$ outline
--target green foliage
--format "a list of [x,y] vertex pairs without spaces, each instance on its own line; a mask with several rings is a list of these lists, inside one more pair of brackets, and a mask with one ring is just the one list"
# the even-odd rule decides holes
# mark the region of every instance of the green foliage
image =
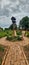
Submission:
[[3,52],[4,52],[4,47],[0,45],[0,51]]
[[12,36],[13,32],[12,30],[8,30],[7,32],[6,30],[7,36]]
[[18,36],[17,39],[18,41],[23,39],[21,38],[23,37]]
[[19,28],[22,27],[22,29],[29,30],[29,17],[25,16],[27,17],[23,17],[19,24]]
[[15,24],[11,24],[9,28],[9,29],[13,30],[13,27],[16,31],[17,29],[17,25]]
[[16,18],[12,16],[11,19],[13,24],[17,23],[16,22]]
[[12,41],[18,41],[22,40],[22,37],[18,36],[7,36],[7,40]]
[[17,33],[17,35],[22,35],[22,31],[16,31]]
[[11,41],[12,39],[12,37],[8,36],[7,35],[7,40]]
[[5,31],[1,31],[0,34],[0,38],[7,36],[12,36],[13,32],[12,30],[3,30]]
[[25,36],[28,37],[29,37],[29,31],[27,31],[26,33],[25,31]]
[[11,17],[12,23],[12,24],[9,28],[9,29],[14,30],[15,29],[16,31],[17,27],[16,22],[16,18],[15,17]]
[[0,27],[0,31],[3,31],[3,28]]
[[2,31],[0,33],[0,38],[5,37],[6,36],[6,32]]

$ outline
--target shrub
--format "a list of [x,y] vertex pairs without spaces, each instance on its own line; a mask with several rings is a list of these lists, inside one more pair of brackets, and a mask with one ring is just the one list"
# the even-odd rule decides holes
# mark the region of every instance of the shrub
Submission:
[[5,37],[6,36],[6,32],[2,31],[1,33],[0,31],[0,38]]
[[22,37],[18,36],[7,36],[7,40],[12,41],[18,41],[22,40]]
[[18,36],[17,39],[18,41],[23,39],[21,38],[23,37]]
[[17,31],[17,35],[22,35],[22,32],[21,31]]
[[7,35],[7,40],[11,41],[12,39],[12,37],[8,36]]
[[6,30],[7,35],[12,36],[13,32],[12,30],[8,30],[7,32]]
[[0,46],[0,51],[3,52],[4,52],[4,47],[2,46]]
[[29,31],[25,32],[25,36],[28,37],[29,37],[29,32],[27,32]]

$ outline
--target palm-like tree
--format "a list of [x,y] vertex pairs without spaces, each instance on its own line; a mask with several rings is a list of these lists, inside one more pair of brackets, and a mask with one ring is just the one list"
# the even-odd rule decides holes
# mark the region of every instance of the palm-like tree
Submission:
[[13,28],[14,36],[16,36],[16,18],[15,17],[11,17],[12,22],[13,24]]

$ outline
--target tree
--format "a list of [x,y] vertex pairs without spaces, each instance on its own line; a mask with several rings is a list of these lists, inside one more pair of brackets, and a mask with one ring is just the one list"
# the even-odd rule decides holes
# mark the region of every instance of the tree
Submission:
[[16,18],[15,17],[11,17],[12,23],[14,34],[15,37],[16,35]]
[[3,28],[0,27],[0,31],[3,31]]
[[27,16],[25,17],[23,17],[21,21],[20,19],[19,28],[21,28],[27,30],[29,30],[29,17]]
[[[9,28],[9,29],[13,30],[13,24],[11,24]],[[15,30],[17,30],[17,25],[15,23]]]

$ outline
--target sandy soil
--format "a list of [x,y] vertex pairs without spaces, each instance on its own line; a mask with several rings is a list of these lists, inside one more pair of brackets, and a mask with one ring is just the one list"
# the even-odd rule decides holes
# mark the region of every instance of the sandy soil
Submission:
[[25,37],[24,36],[23,34],[23,39],[24,37],[23,41],[19,41],[18,43],[18,41],[14,42],[7,41],[6,38],[6,37],[0,39],[0,44],[7,46],[8,45],[10,47],[6,60],[4,65],[27,65],[26,61],[24,57],[23,51],[22,50],[22,46],[27,45],[29,44],[29,38]]

